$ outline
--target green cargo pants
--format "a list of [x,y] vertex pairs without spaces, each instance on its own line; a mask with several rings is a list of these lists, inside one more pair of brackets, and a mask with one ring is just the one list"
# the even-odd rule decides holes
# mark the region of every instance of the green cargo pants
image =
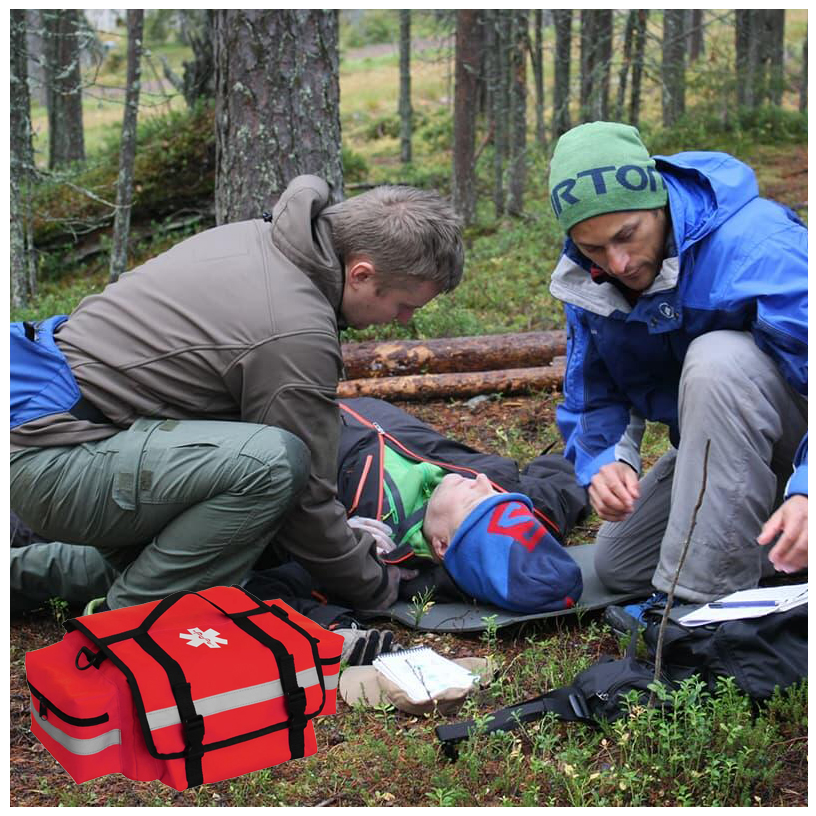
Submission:
[[67,447],[36,448],[12,454],[10,467],[11,505],[20,517],[45,538],[96,547],[119,573],[106,596],[111,609],[153,601],[179,590],[193,590],[238,582],[252,566],[276,532],[288,508],[309,479],[309,451],[300,439],[279,428],[239,422],[154,420],[140,419],[130,428],[104,440]]

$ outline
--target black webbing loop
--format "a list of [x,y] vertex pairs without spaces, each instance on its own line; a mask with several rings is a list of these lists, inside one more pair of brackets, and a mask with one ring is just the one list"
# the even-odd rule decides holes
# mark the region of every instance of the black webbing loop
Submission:
[[[98,669],[101,664],[106,658],[106,656],[103,651],[95,652],[83,645],[78,652],[75,659],[75,665],[78,670],[83,671],[93,667]],[[80,665],[80,657],[84,655],[88,662],[84,665]]]

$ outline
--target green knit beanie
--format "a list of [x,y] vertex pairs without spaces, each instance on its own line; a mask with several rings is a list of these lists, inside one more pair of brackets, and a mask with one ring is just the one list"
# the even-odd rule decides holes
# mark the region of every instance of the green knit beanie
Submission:
[[549,187],[551,204],[557,220],[566,233],[577,223],[597,215],[619,211],[663,208],[667,202],[666,186],[641,140],[638,130],[631,125],[598,121],[577,126],[561,136],[556,145],[550,165]]

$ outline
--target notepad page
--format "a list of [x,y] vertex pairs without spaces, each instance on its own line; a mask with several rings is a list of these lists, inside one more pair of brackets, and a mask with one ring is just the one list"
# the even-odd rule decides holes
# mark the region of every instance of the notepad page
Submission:
[[424,702],[434,698],[449,688],[468,688],[479,678],[461,666],[442,656],[429,647],[419,647],[390,653],[380,656],[373,661],[373,666],[382,674],[401,688],[413,702]]

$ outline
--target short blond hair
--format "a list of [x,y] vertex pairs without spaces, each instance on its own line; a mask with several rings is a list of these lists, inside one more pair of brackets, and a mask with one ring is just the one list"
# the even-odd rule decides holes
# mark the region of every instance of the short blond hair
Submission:
[[461,220],[447,201],[437,194],[407,186],[383,185],[327,208],[323,213],[330,220],[335,248],[346,262],[365,258],[372,263],[380,281],[386,287],[393,281],[409,281],[416,278],[433,282],[444,292],[453,290],[461,281],[464,262],[464,249],[461,234]]

